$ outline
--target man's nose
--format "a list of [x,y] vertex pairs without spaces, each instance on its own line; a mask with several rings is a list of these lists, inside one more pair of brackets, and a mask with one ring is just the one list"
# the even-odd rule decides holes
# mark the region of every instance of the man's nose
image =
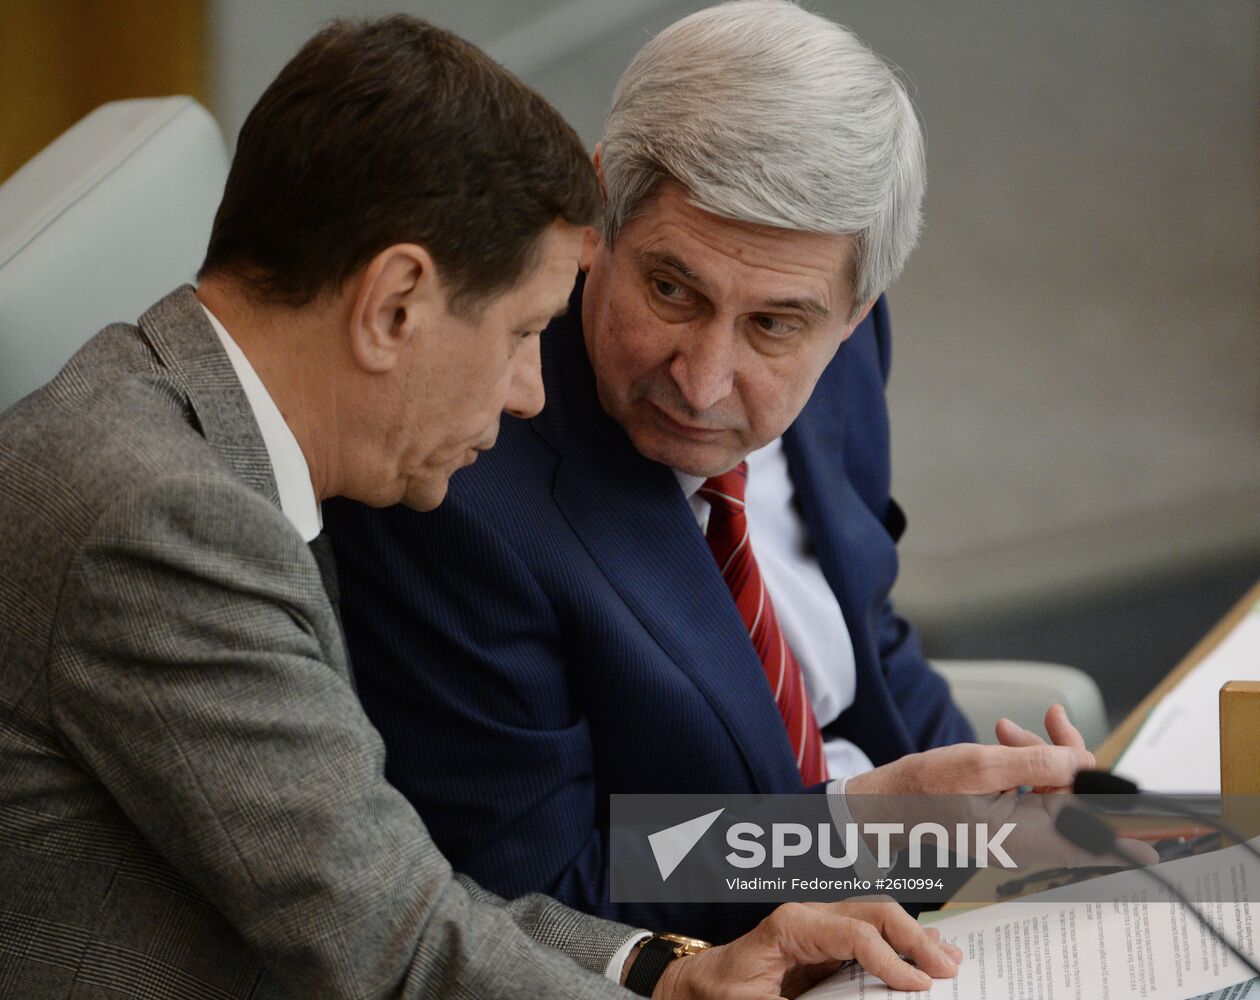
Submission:
[[541,371],[540,336],[530,336],[518,351],[513,367],[512,380],[504,407],[505,412],[523,419],[532,418],[542,411],[545,401],[545,391]]
[[669,366],[669,372],[689,407],[696,412],[707,410],[730,394],[734,384],[736,343],[731,331],[712,322],[692,329],[679,343]]

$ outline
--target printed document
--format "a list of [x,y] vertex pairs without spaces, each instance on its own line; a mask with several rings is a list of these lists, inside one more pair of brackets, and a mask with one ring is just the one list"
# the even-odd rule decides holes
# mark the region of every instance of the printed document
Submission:
[[[1183,905],[1172,901],[1155,882],[1138,870],[1118,873],[1011,902],[997,903],[934,921],[943,938],[957,945],[965,954],[956,979],[936,980],[928,991],[905,993],[891,990],[852,963],[801,996],[801,1000],[1043,1000],[1179,1000],[1221,990],[1209,999],[1250,997],[1250,970],[1210,937]],[[1203,855],[1153,865],[1190,897],[1225,936],[1255,960],[1260,907],[1260,865],[1240,845]]]

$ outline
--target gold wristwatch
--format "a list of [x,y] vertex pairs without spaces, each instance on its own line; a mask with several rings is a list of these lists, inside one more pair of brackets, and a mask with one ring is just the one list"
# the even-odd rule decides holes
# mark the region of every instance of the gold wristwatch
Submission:
[[709,942],[676,934],[664,933],[654,935],[643,943],[627,978],[626,988],[641,996],[650,997],[669,963],[675,959],[699,953],[712,947]]

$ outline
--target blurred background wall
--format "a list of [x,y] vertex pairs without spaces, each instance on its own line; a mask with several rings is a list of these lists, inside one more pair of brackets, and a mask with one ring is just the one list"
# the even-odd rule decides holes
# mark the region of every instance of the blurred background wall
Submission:
[[[895,491],[910,517],[897,600],[922,631],[931,655],[1031,657],[1074,663],[1097,676],[1114,716],[1122,715],[1260,575],[1260,168],[1257,4],[1252,0],[1143,3],[1136,0],[1070,0],[1034,5],[991,0],[808,0],[806,6],[844,22],[902,70],[926,126],[929,174],[923,242],[890,297],[896,334],[892,383]],[[1,102],[2,176],[90,107],[112,97],[180,91],[202,95],[232,139],[257,95],[308,35],[330,16],[406,10],[449,28],[481,45],[550,98],[593,146],[620,71],[649,34],[703,4],[673,0],[207,0],[203,2],[0,0],[0,77],[21,102]]]
[[183,93],[206,100],[210,58],[206,4],[199,0],[0,0],[0,181],[89,111],[107,101],[131,97]]

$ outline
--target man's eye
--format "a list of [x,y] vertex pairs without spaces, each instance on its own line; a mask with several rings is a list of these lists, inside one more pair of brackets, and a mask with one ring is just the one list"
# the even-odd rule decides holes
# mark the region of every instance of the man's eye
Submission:
[[751,318],[760,331],[775,337],[787,337],[799,330],[799,325],[771,315],[759,314]]
[[655,290],[663,298],[677,301],[684,297],[685,293],[682,287],[666,279],[660,278],[653,278],[652,280]]

